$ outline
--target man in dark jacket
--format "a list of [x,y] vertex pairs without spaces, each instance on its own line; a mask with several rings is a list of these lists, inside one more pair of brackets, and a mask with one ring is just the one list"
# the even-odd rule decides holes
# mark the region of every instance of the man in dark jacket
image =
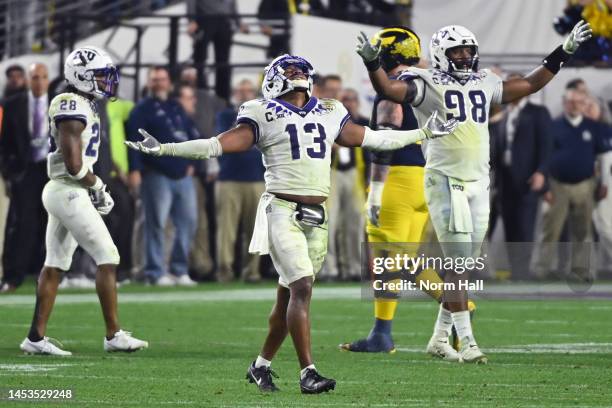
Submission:
[[[505,111],[503,119],[497,123],[493,130],[493,164],[495,171],[495,185],[497,193],[498,207],[501,211],[505,234],[512,271],[513,278],[528,276],[532,244],[534,240],[534,229],[539,198],[544,189],[547,171],[546,167],[552,147],[552,137],[550,133],[551,121],[550,115],[545,107],[530,103],[525,97],[508,105]],[[513,78],[520,75],[510,75],[509,79]]]
[[2,261],[4,273],[0,291],[9,291],[19,286],[27,273],[38,274],[44,262],[44,240],[47,217],[41,201],[42,190],[48,180],[46,168],[49,148],[47,112],[49,103],[47,92],[49,83],[47,66],[37,63],[29,67],[30,90],[15,94],[5,101],[0,142],[4,176],[9,186],[9,192],[11,199],[7,221]]

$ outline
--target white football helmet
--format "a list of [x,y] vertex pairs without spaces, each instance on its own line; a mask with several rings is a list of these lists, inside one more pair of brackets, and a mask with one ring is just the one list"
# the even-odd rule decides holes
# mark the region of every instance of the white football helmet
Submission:
[[[275,98],[293,90],[305,90],[309,98],[312,94],[313,82],[312,76],[314,72],[312,65],[305,59],[301,57],[284,54],[274,59],[264,70],[264,78],[262,84],[262,91],[264,98],[269,99]],[[291,80],[284,76],[285,69],[291,65],[302,70],[307,79],[301,79]]]
[[[474,34],[465,27],[457,25],[452,25],[441,28],[432,37],[430,45],[430,56],[433,67],[446,72],[460,80],[465,80],[469,78],[472,73],[478,71],[479,56],[478,53],[478,43]],[[447,54],[448,50],[459,47],[467,47],[471,47],[473,51],[471,58],[467,59],[452,60]]]
[[[92,46],[86,46],[75,49],[71,52],[66,59],[64,67],[64,76],[69,85],[84,93],[92,95],[97,98],[111,98],[116,96],[119,79],[118,71],[109,55],[102,49]],[[98,82],[103,75],[102,83]]]

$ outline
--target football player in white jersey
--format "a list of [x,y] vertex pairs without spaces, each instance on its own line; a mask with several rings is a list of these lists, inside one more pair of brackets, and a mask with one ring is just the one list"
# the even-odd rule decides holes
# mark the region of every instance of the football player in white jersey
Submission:
[[48,213],[48,223],[46,233],[46,259],[38,280],[35,310],[30,332],[19,348],[29,354],[72,355],[54,344],[45,335],[48,320],[54,304],[62,273],[70,268],[74,252],[79,244],[94,260],[98,267],[96,278],[96,287],[107,331],[102,345],[105,351],[134,351],[148,347],[148,342],[133,338],[129,332],[121,330],[117,314],[116,266],[119,262],[119,255],[102,217],[110,212],[114,203],[101,179],[92,172],[93,165],[97,161],[100,138],[100,120],[97,110],[96,99],[114,97],[118,86],[118,73],[110,57],[102,50],[95,47],[87,46],[75,50],[65,59],[64,74],[69,88],[65,92],[56,96],[51,102],[49,109],[51,148],[48,158],[48,174],[50,179],[43,191],[42,198],[44,206]]
[[[433,35],[430,45],[432,69],[409,68],[395,80],[389,79],[380,65],[380,44],[371,44],[362,32],[356,51],[364,60],[372,83],[378,94],[398,103],[411,102],[420,125],[434,110],[443,113],[446,119],[454,118],[462,124],[448,137],[422,142],[426,158],[425,189],[426,199],[433,225],[446,257],[461,258],[478,256],[488,226],[489,214],[489,148],[488,115],[492,104],[507,103],[538,91],[550,81],[581,44],[591,36],[590,26],[582,20],[577,24],[564,42],[543,60],[543,64],[524,77],[504,81],[488,69],[479,70],[478,44],[474,35],[464,27],[456,25],[443,27]],[[444,280],[455,285],[456,290],[445,292],[445,302],[441,305],[431,341],[447,339],[454,324],[461,342],[460,355],[463,362],[486,363],[487,359],[478,346],[473,336],[467,304],[467,290],[458,289],[460,272],[449,271]]]
[[347,147],[359,146],[376,150],[393,150],[418,141],[446,135],[454,130],[457,121],[451,119],[444,124],[434,113],[421,129],[408,131],[374,130],[354,124],[341,102],[331,99],[319,99],[311,96],[313,68],[309,62],[298,56],[283,55],[275,59],[266,67],[262,90],[264,99],[248,101],[240,107],[236,127],[213,138],[161,145],[150,135],[140,130],[145,139],[139,142],[126,142],[128,146],[148,154],[181,156],[192,159],[206,159],[228,153],[248,150],[254,144],[262,151],[265,169],[266,190],[260,201],[249,252],[262,254],[269,253],[279,274],[277,298],[269,319],[269,331],[259,356],[248,368],[247,378],[263,391],[278,391],[272,379],[271,362],[287,335],[291,335],[301,368],[300,387],[302,393],[321,393],[335,388],[335,381],[322,376],[316,371],[311,353],[309,307],[314,276],[320,269],[327,251],[327,219],[324,203],[329,195],[331,150],[334,142]]

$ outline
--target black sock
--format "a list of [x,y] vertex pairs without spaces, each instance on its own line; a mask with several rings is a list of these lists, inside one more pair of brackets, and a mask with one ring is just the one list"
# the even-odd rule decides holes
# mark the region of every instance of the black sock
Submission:
[[28,334],[28,339],[33,342],[37,342],[43,339],[43,338],[39,333],[36,327],[38,316],[39,300],[37,296],[35,307],[34,316],[30,330]]

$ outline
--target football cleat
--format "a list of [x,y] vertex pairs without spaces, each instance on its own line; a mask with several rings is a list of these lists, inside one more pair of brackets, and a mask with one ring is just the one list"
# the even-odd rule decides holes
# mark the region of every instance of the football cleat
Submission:
[[183,286],[190,287],[197,286],[197,282],[191,279],[188,274],[184,274],[180,276],[175,278],[175,282],[177,286]]
[[134,352],[143,349],[148,348],[148,342],[132,337],[131,333],[121,330],[120,330],[114,334],[114,336],[111,340],[107,340],[105,336],[104,341],[104,351],[109,352]]
[[300,389],[303,394],[317,394],[330,391],[335,389],[336,384],[335,380],[326,378],[320,375],[316,370],[308,368],[304,376],[300,381]]
[[466,363],[487,364],[488,360],[487,356],[482,352],[476,343],[474,337],[466,337],[461,340],[462,346],[459,352],[462,361]]
[[278,378],[278,375],[269,367],[261,366],[263,367],[255,367],[255,361],[249,367],[247,371],[246,377],[249,381],[249,383],[256,383],[260,391],[265,392],[275,392],[280,390],[274,383],[272,377]]
[[426,352],[431,355],[435,357],[440,358],[445,361],[456,362],[460,362],[461,358],[460,354],[450,345],[448,339],[443,337],[441,338],[433,336],[430,340],[427,346]]
[[[26,337],[20,345],[20,349],[26,354],[34,355],[35,354],[49,355],[62,356],[69,356],[73,354],[70,351],[62,350],[63,345],[58,341],[49,337],[45,337],[41,340],[37,342],[33,342]],[[51,342],[57,342],[59,346],[57,346]]]
[[[453,348],[457,351],[459,351],[461,346],[461,343],[459,339],[455,328],[453,324],[452,331],[452,344]],[[470,319],[471,323],[473,323],[474,313],[475,315],[476,306],[475,302],[472,300],[468,300],[468,310],[470,314]]]
[[395,353],[396,351],[393,340],[389,334],[371,332],[367,338],[357,340],[351,343],[344,343],[339,345],[340,350],[355,352],[365,352],[374,353],[378,352],[385,353]]

